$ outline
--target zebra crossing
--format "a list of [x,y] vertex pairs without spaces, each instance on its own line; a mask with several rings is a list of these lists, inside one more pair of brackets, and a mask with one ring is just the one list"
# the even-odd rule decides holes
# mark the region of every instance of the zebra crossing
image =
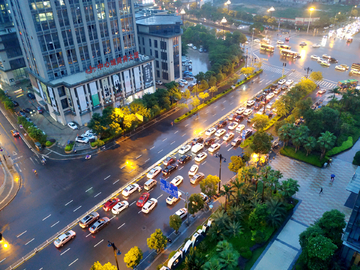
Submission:
[[[302,77],[306,76],[305,75],[297,71],[293,72],[289,69],[288,68],[284,68],[284,75],[288,75],[288,78],[294,80],[296,83],[296,81],[300,81]],[[336,87],[336,82],[325,79],[319,81],[314,82],[319,85],[323,88],[330,89]],[[265,64],[263,64],[262,67],[263,70],[265,70],[276,73],[281,74],[283,73],[283,71],[281,67],[272,66]]]

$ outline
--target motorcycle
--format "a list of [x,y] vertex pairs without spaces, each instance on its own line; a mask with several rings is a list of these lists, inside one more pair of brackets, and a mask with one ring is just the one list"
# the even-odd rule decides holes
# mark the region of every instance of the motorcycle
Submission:
[[91,155],[86,155],[85,158],[85,160],[87,160],[91,158]]

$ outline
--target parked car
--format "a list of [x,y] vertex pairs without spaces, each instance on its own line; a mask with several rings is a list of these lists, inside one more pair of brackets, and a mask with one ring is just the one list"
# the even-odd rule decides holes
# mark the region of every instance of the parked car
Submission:
[[78,126],[73,122],[68,122],[67,126],[68,124],[68,128],[69,127],[74,130],[78,129]]
[[44,111],[42,107],[38,106],[37,109],[37,110],[39,114],[43,114]]
[[69,230],[69,231],[62,234],[58,236],[59,237],[55,239],[54,244],[57,248],[61,247],[72,239],[75,238],[76,234],[73,230]]
[[175,186],[179,186],[183,181],[183,177],[180,175],[177,176],[169,183],[172,184]]
[[129,203],[126,201],[120,201],[122,202],[118,202],[112,209],[112,213],[116,215],[123,211],[124,210],[129,207]]
[[90,233],[94,234],[96,233],[105,227],[110,221],[111,220],[107,217],[104,217],[100,219],[95,222],[89,229]]
[[75,140],[76,142],[83,143],[85,144],[89,142],[89,138],[88,137],[78,136],[77,136]]
[[105,211],[110,211],[120,200],[117,198],[112,198],[110,199],[104,204],[103,209]]
[[79,221],[79,226],[82,228],[86,228],[92,224],[94,222],[99,219],[99,214],[97,212],[93,212],[87,215]]

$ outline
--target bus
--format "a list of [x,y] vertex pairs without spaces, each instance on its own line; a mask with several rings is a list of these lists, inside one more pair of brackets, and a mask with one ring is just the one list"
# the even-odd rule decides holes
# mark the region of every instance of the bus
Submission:
[[281,49],[283,50],[280,50],[281,56],[287,57],[295,59],[299,57],[299,54],[297,52],[285,49]]
[[263,44],[263,42],[260,46],[260,50],[266,51],[269,52],[274,52],[274,46],[266,44]]
[[290,50],[291,48],[291,46],[283,44],[284,45],[277,45],[277,46],[280,50],[283,49]]

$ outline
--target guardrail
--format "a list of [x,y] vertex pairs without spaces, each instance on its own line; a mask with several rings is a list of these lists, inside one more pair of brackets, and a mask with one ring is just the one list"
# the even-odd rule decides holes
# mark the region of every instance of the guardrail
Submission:
[[[189,143],[193,139],[191,138],[185,142],[165,156],[143,171],[135,177],[130,181],[118,189],[109,196],[103,200],[95,206],[86,212],[78,218],[49,238],[32,251],[28,253],[9,267],[6,269],[15,269],[23,263],[28,260],[37,253],[46,247],[55,240],[56,237],[67,231],[77,225],[81,218],[101,208],[101,206],[105,203],[111,198],[121,194],[123,189],[130,184],[135,183],[141,179],[142,177],[146,175],[148,171],[157,166],[169,156],[170,156],[177,152],[184,145]],[[231,111],[222,117],[218,119],[209,125],[201,132],[197,135],[202,135],[205,131],[214,125],[218,122],[228,117],[229,115],[234,113],[238,109],[236,108]],[[260,90],[260,91],[253,95],[251,99],[260,94],[264,90]],[[244,102],[239,105],[242,106],[246,106],[246,102]]]

